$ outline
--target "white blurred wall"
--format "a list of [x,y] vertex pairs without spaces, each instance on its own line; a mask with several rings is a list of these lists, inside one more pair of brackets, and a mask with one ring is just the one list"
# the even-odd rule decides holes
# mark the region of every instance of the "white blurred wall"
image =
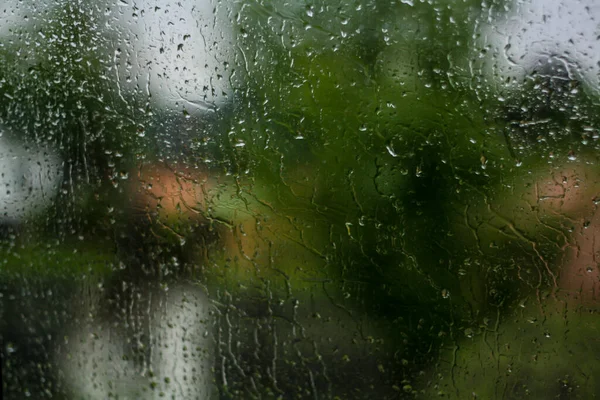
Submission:
[[[167,398],[204,400],[215,398],[216,390],[211,369],[214,361],[213,327],[214,323],[210,316],[210,301],[199,288],[189,285],[175,285],[165,292],[148,291],[132,298],[128,308],[127,317],[119,323],[94,319],[71,328],[57,354],[61,374],[72,395],[79,399],[108,399],[111,395],[123,399],[156,399]],[[83,313],[89,313],[90,309],[84,309]]]

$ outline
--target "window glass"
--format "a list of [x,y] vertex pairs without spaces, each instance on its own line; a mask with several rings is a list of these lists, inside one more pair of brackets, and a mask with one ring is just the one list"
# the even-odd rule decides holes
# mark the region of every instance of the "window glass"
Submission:
[[440,399],[589,399],[597,395],[600,276],[595,233],[600,230],[597,208],[600,202],[599,147],[600,6],[592,0],[290,0],[286,1],[152,0],[5,0],[0,8],[0,345],[3,396],[8,399]]

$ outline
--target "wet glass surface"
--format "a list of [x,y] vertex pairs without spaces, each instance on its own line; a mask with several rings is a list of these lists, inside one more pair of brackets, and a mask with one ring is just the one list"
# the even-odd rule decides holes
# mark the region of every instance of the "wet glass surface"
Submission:
[[597,395],[600,276],[599,176],[600,8],[593,0],[460,1],[442,0],[359,1],[71,0],[45,1],[7,0],[0,7],[0,326],[3,398],[62,399],[590,399]]

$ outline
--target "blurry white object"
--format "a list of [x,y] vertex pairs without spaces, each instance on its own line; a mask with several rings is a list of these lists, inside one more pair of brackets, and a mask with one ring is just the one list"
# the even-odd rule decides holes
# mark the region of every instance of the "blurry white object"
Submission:
[[[79,399],[106,399],[112,396],[121,399],[210,399],[215,397],[215,388],[211,371],[213,353],[212,336],[208,334],[212,327],[209,318],[209,301],[198,287],[181,285],[161,293],[144,291],[141,297],[136,296],[135,304],[131,306],[126,321],[115,322],[118,318],[112,317],[115,321],[93,322],[87,325],[76,326],[66,345],[57,354],[61,371],[73,395]],[[135,332],[126,335],[127,330]]]
[[0,222],[21,222],[24,218],[38,213],[50,206],[57,193],[62,177],[62,164],[57,154],[50,149],[26,147],[5,137],[0,127]]
[[488,8],[489,14],[481,16],[482,24],[478,32],[481,36],[476,42],[475,51],[488,50],[481,54],[483,62],[483,72],[486,77],[493,76],[498,86],[518,89],[526,77],[535,71],[542,75],[546,74],[558,79],[572,79],[581,81],[588,92],[595,95],[600,93],[599,81],[600,67],[600,2],[593,0],[526,0],[515,2],[508,11],[497,8]]
[[111,0],[107,6],[105,26],[108,34],[114,37],[113,71],[120,90],[148,98],[151,105],[164,109],[182,111],[190,114],[214,111],[229,101],[232,90],[230,81],[233,40],[232,22],[227,15],[227,11],[221,3],[210,0],[147,0],[135,1]]

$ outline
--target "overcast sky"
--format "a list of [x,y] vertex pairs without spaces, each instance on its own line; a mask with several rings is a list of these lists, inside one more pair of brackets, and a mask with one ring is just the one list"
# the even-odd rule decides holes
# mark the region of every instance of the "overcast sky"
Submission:
[[[479,31],[481,39],[478,45],[482,47],[488,44],[493,48],[488,54],[486,73],[491,73],[490,68],[495,68],[502,82],[508,77],[517,78],[518,83],[535,69],[542,73],[551,70],[567,71],[572,79],[582,80],[587,89],[598,93],[598,79],[600,55],[599,27],[600,9],[600,0],[528,0],[514,3],[509,12],[498,11],[491,14],[489,19],[481,19],[482,25]],[[548,68],[548,63],[554,64],[555,68]]]

